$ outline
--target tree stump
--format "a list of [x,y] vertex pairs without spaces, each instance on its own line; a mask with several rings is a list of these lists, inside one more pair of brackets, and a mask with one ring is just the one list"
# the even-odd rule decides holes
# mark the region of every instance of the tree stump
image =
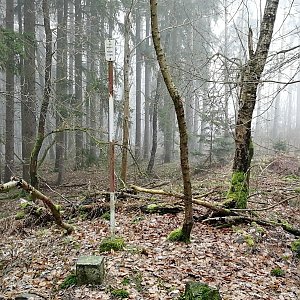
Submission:
[[96,285],[101,285],[104,279],[104,257],[102,256],[82,256],[78,258],[76,265],[76,272],[77,284],[80,285],[89,284]]
[[221,300],[221,297],[218,290],[204,283],[198,282],[188,282],[186,285],[185,289],[184,300]]

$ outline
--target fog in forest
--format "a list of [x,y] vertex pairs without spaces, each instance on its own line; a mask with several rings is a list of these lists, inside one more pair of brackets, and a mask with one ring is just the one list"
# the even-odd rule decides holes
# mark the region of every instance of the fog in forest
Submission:
[[[149,1],[80,0],[40,1],[7,1],[1,0],[0,55],[1,68],[0,83],[0,147],[1,179],[6,180],[22,167],[23,178],[28,178],[30,159],[39,128],[44,127],[38,159],[60,172],[63,181],[63,169],[74,168],[80,169],[99,164],[106,164],[108,157],[108,136],[109,104],[108,63],[105,57],[105,40],[112,37],[116,42],[116,58],[113,64],[114,137],[117,164],[121,163],[122,151],[124,144],[124,125],[128,130],[127,150],[129,164],[136,163],[148,168],[151,152],[155,159],[153,170],[156,164],[179,162],[179,135],[174,106],[161,75],[153,45],[151,34]],[[166,0],[158,2],[158,16],[161,41],[172,77],[184,103],[185,117],[189,140],[189,157],[194,166],[230,163],[233,158],[235,146],[234,141],[237,113],[242,104],[239,98],[243,83],[243,71],[251,52],[255,52],[260,33],[265,1],[249,1],[227,0],[221,1]],[[262,75],[257,82],[256,102],[251,125],[255,157],[281,152],[298,155],[300,147],[300,66],[299,62],[300,36],[300,1],[281,0],[279,4],[271,45]],[[48,17],[50,29],[47,37],[46,22]],[[42,7],[45,2],[49,7],[49,11]]]

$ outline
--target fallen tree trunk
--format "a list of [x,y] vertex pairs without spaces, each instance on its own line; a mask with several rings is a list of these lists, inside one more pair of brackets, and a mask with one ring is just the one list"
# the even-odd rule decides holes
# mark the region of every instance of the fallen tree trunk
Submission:
[[[235,215],[237,214],[229,209],[223,207],[218,203],[210,202],[198,199],[193,198],[192,201],[195,204],[197,204],[218,212],[224,215]],[[162,195],[175,197],[176,198],[184,199],[184,195],[179,193],[175,193],[167,191],[162,190],[150,189],[143,188],[135,185],[130,185],[131,188],[137,192],[141,192],[145,193]],[[202,196],[196,196],[200,198]],[[207,193],[203,195],[207,195]]]
[[[238,212],[242,213],[259,211],[263,210],[267,210],[279,205],[280,204],[294,198],[297,196],[292,196],[274,205],[265,208],[259,209],[231,209],[223,207],[224,202],[220,203],[212,202],[204,201],[206,200],[194,199],[192,200],[194,204],[197,204],[216,212],[220,215],[209,218],[206,218],[203,222],[219,221],[232,222],[238,221],[255,222],[261,225],[270,226],[282,227],[282,229],[296,236],[300,236],[300,230],[296,228],[285,222],[277,222],[265,220],[261,220],[257,218],[253,218],[249,216],[239,214]],[[183,194],[175,193],[168,191],[152,189],[147,189],[139,186],[131,185],[130,187],[137,192],[141,192],[145,193],[162,195],[175,197],[176,198],[183,199]],[[207,196],[207,193],[202,195],[203,197]],[[197,197],[201,198],[201,194]]]
[[42,200],[45,205],[45,206],[49,208],[53,216],[56,223],[61,227],[66,230],[69,235],[73,230],[74,232],[74,227],[62,221],[61,215],[58,209],[49,198],[36,189],[25,181],[16,177],[12,177],[10,182],[4,183],[5,184],[0,184],[0,193],[3,192],[7,191],[13,188],[21,188],[32,195],[34,198]]

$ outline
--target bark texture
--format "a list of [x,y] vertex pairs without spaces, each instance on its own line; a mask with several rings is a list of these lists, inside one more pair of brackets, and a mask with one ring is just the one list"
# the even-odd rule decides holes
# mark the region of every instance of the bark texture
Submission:
[[24,32],[25,44],[24,48],[25,52],[24,58],[23,71],[24,75],[22,85],[22,101],[21,106],[22,128],[22,149],[23,171],[23,177],[25,180],[29,180],[29,174],[30,156],[34,143],[34,138],[36,135],[36,122],[35,113],[36,107],[35,70],[36,45],[35,40],[35,13],[36,9],[34,0],[24,2]]
[[[8,181],[13,174],[14,170],[14,112],[14,51],[12,47],[9,51],[8,56],[5,67],[6,67],[6,109],[5,132],[5,167],[4,180]],[[9,34],[13,34],[14,30],[14,5],[13,1],[6,1],[6,30],[9,31]]]
[[47,113],[50,99],[51,91],[51,79],[52,57],[52,34],[50,26],[49,9],[48,2],[47,0],[43,0],[42,5],[43,11],[44,23],[46,38],[46,49],[45,72],[45,82],[43,98],[39,119],[38,130],[37,137],[33,148],[31,153],[30,162],[30,175],[31,183],[35,188],[38,183],[37,170],[37,166],[38,156],[44,140],[45,134],[45,126]]
[[123,77],[124,81],[124,102],[123,125],[123,132],[122,153],[121,174],[121,178],[124,183],[126,183],[127,179],[128,154],[129,136],[129,131],[130,121],[129,123],[130,115],[130,93],[129,74],[131,55],[129,43],[130,41],[130,17],[131,11],[129,10],[125,16],[124,25],[125,29],[124,38],[125,38],[124,45],[124,73]]
[[249,30],[249,58],[242,71],[241,78],[241,89],[240,93],[238,114],[235,131],[235,153],[231,186],[228,194],[228,198],[234,200],[234,205],[238,208],[245,208],[247,204],[245,197],[248,197],[249,187],[249,170],[253,153],[253,147],[251,147],[251,125],[253,113],[256,101],[257,88],[265,66],[272,37],[273,31],[279,0],[267,0],[266,3],[263,19],[260,26],[260,34],[255,53],[253,48],[252,33],[251,27]]
[[158,29],[157,6],[157,0],[150,0],[151,18],[151,22],[152,36],[157,58],[161,71],[163,77],[167,88],[170,95],[173,101],[176,113],[179,130],[180,138],[180,156],[182,175],[184,190],[185,218],[182,228],[183,240],[189,239],[191,232],[193,224],[192,192],[191,186],[190,173],[189,161],[188,152],[188,139],[187,128],[185,118],[184,105],[181,97],[174,83],[168,67],[166,59],[165,54],[161,46],[159,29]]

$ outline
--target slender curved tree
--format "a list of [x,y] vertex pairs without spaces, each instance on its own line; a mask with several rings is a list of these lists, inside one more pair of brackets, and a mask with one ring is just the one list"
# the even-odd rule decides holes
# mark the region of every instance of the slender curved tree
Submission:
[[189,161],[188,150],[188,137],[185,117],[184,104],[177,88],[175,85],[171,75],[169,69],[164,51],[162,48],[160,40],[160,33],[158,27],[157,4],[157,0],[150,0],[151,18],[151,26],[153,42],[157,58],[163,78],[169,93],[173,101],[176,113],[180,137],[180,158],[182,175],[184,190],[184,196],[185,216],[181,232],[179,239],[185,242],[189,241],[191,232],[193,225],[193,218],[192,195]]

